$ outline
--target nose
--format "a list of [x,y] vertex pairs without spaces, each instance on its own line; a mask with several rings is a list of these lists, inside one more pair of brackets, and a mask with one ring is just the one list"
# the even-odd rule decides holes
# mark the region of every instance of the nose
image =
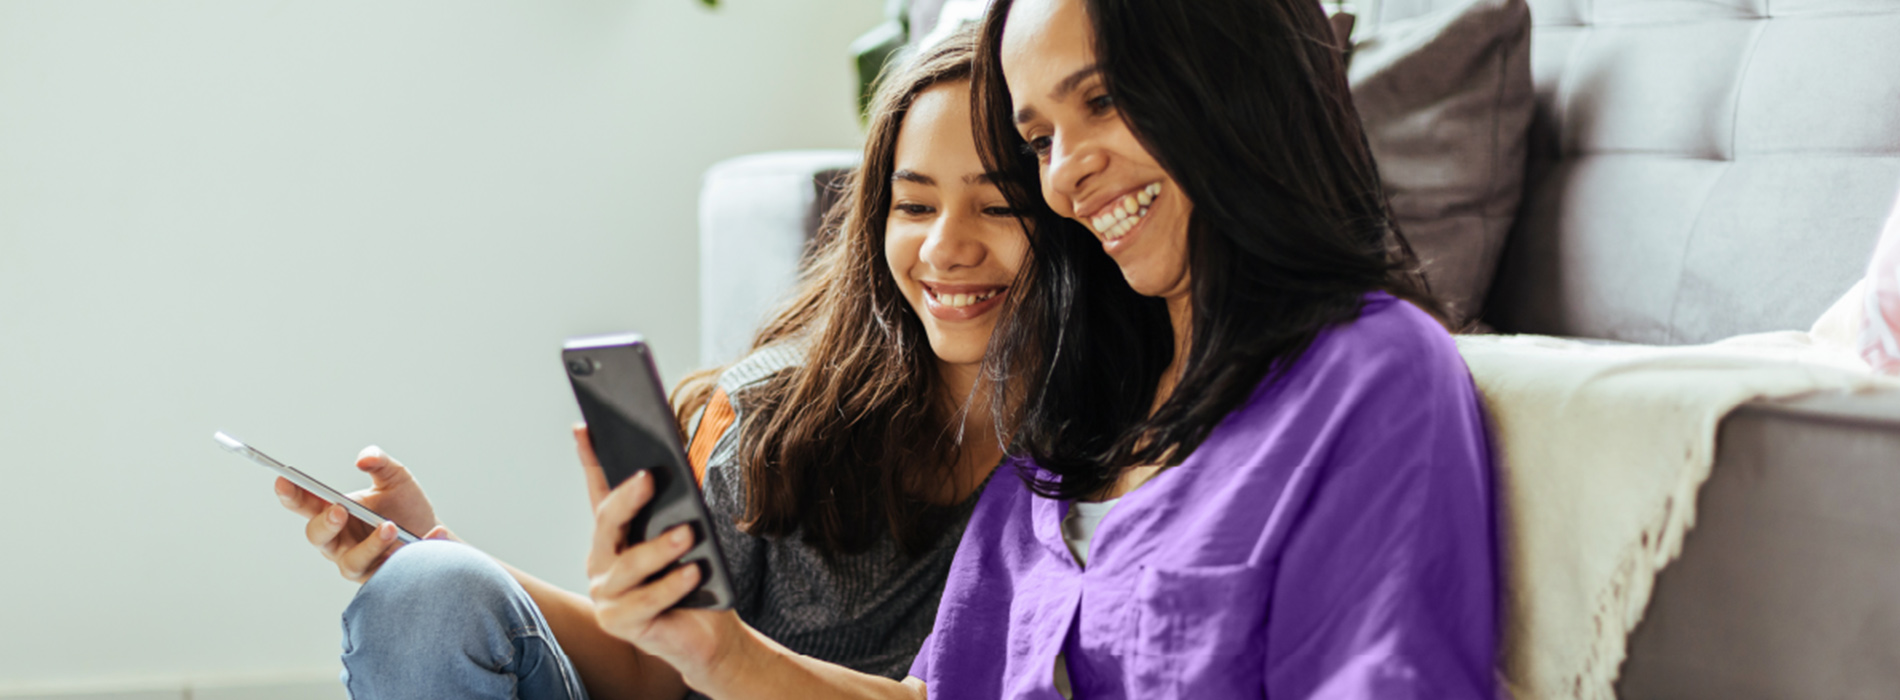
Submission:
[[933,268],[946,271],[966,267],[973,267],[983,264],[988,251],[977,234],[979,226],[973,215],[953,208],[940,215],[932,225],[919,253],[919,258]]
[[[1060,196],[1069,210],[1088,180],[1106,165],[1106,154],[1088,139],[1058,139],[1051,144],[1044,185],[1045,192]],[[1059,213],[1064,207],[1055,207]]]

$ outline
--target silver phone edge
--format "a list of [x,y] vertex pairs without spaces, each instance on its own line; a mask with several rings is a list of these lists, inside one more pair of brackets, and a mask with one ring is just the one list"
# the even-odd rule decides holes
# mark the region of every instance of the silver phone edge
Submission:
[[[380,527],[382,523],[390,521],[357,501],[295,468],[276,459],[221,431],[217,431],[213,437],[223,448],[280,474],[297,486],[330,503],[341,505],[353,516],[374,527]],[[418,542],[421,538],[397,524],[397,539],[405,544]]]

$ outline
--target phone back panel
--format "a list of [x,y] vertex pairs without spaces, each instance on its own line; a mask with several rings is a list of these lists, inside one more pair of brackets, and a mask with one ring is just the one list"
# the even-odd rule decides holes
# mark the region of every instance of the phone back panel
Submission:
[[647,344],[636,334],[570,339],[563,352],[563,360],[595,451],[610,487],[617,486],[641,470],[648,470],[654,478],[655,496],[629,523],[625,542],[630,544],[650,540],[678,524],[691,523],[697,544],[682,557],[678,565],[700,565],[701,584],[674,607],[724,609],[731,607],[733,595],[723,556],[713,531],[712,522],[680,439],[680,433]]

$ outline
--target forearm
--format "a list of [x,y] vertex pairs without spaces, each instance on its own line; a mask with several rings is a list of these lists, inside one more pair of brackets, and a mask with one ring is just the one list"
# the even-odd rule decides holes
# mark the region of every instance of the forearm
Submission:
[[693,687],[708,696],[722,700],[750,700],[755,698],[816,697],[856,700],[925,700],[925,690],[921,682],[911,679],[901,683],[884,677],[861,673],[845,667],[797,654],[747,626],[746,637],[702,679],[694,679]]
[[588,597],[559,588],[501,561],[503,566],[527,592],[541,611],[561,647],[581,677],[590,697],[600,700],[676,700],[685,696],[686,688],[678,673],[658,658],[642,653],[632,645],[603,631],[595,618],[592,602]]

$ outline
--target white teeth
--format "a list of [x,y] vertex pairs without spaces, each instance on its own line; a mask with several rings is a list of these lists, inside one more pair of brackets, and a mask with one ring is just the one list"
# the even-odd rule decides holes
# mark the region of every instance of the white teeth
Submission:
[[961,308],[985,301],[995,296],[1001,290],[996,290],[981,294],[945,294],[937,295],[936,299],[939,305],[951,308]]
[[1092,228],[1110,241],[1125,235],[1142,217],[1147,215],[1149,206],[1159,194],[1161,188],[1159,183],[1153,183],[1128,195],[1107,207],[1104,213],[1091,219],[1090,223]]

